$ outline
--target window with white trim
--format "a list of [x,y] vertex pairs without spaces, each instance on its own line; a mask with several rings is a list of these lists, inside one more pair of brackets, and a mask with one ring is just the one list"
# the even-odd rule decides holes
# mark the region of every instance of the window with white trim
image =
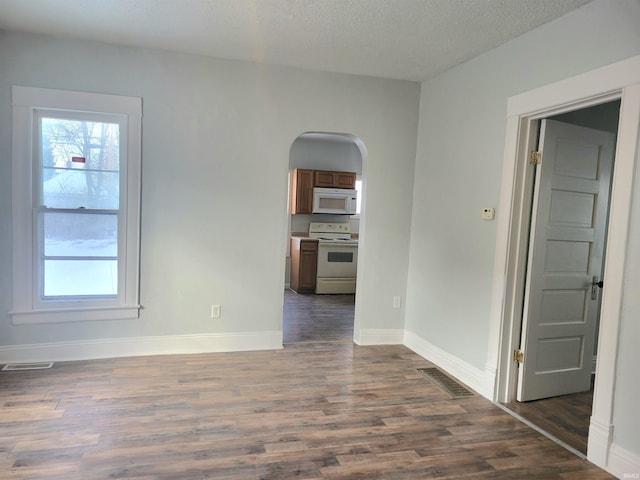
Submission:
[[138,291],[141,98],[13,86],[13,303],[12,320],[13,324],[137,318],[139,309]]

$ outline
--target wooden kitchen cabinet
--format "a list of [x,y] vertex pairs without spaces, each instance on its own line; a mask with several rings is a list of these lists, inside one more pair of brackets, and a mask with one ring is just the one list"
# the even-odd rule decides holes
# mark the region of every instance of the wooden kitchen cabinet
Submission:
[[354,172],[326,171],[316,170],[314,172],[314,186],[317,187],[339,188],[350,189],[355,189],[356,173]]
[[290,279],[290,289],[298,293],[315,293],[317,268],[318,250],[318,240],[304,237],[291,237],[291,256]]
[[294,169],[291,176],[291,214],[312,214],[313,200],[314,171],[305,169]]
[[294,169],[291,176],[291,214],[311,214],[313,207],[313,188],[318,187],[355,189],[356,172],[345,172],[304,169]]

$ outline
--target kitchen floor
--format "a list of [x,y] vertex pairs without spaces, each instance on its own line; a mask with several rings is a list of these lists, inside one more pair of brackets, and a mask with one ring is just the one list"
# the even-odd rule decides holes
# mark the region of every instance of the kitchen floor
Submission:
[[315,342],[353,342],[353,327],[355,300],[355,294],[326,295],[304,294],[297,294],[287,289],[284,296],[284,343]]

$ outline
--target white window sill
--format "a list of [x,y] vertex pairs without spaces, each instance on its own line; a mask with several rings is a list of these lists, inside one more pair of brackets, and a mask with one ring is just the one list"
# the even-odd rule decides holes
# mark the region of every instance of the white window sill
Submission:
[[47,309],[24,311],[17,311],[9,312],[13,325],[39,324],[60,323],[86,321],[119,320],[132,319],[137,319],[139,316],[140,305],[124,305],[122,306],[94,307],[88,308],[73,308]]

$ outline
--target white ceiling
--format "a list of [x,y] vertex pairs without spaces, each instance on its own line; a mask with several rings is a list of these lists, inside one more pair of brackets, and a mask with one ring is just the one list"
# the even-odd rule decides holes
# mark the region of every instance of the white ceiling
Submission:
[[159,48],[172,51],[327,71],[418,81],[425,80],[556,18],[591,0],[0,0],[0,29],[25,31],[128,45]]

